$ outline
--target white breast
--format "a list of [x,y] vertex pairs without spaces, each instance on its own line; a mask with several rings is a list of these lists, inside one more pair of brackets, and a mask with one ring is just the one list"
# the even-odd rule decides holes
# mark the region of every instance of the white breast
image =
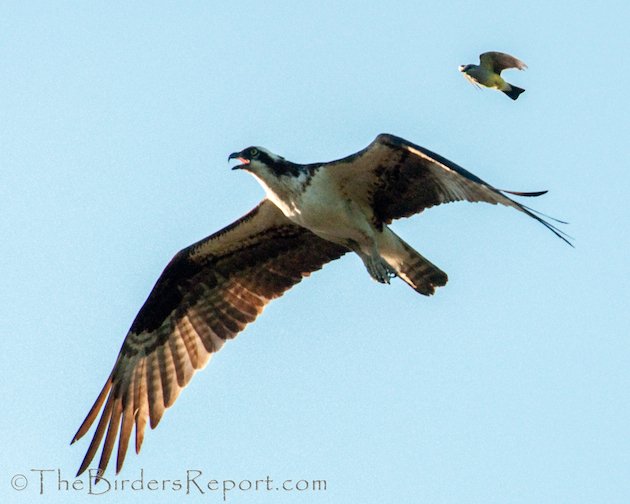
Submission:
[[338,184],[338,179],[330,177],[326,170],[320,170],[314,174],[309,184],[304,186],[302,191],[298,193],[291,207],[291,214],[285,213],[292,221],[310,230],[323,238],[340,243],[346,243],[350,239],[357,242],[363,241],[366,235],[372,235],[373,231],[371,224],[371,208],[362,208],[358,202],[352,200]]
[[373,236],[375,231],[372,225],[372,209],[368,206],[364,207],[350,198],[339,184],[339,179],[330,176],[328,170],[323,169],[314,171],[312,177],[305,173],[296,178],[291,176],[271,177],[264,181],[261,176],[254,175],[265,190],[268,198],[293,222],[308,229],[322,238],[338,243],[347,244],[349,239],[355,242],[363,242]]

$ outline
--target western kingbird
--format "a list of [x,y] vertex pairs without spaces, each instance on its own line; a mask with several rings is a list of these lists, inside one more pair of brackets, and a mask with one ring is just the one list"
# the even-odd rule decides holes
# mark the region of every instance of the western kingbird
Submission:
[[508,54],[499,52],[487,52],[480,55],[480,65],[467,64],[459,66],[459,70],[474,85],[497,89],[503,92],[513,100],[516,100],[525,90],[508,83],[499,75],[503,69],[516,68],[523,71],[527,66],[524,62]]

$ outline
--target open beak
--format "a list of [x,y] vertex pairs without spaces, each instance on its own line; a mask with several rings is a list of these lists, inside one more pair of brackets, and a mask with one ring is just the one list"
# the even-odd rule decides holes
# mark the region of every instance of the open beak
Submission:
[[228,158],[228,162],[229,161],[233,159],[237,159],[239,160],[241,164],[233,166],[232,170],[242,169],[250,163],[250,160],[247,159],[243,157],[241,152],[235,152],[231,154],[230,154]]

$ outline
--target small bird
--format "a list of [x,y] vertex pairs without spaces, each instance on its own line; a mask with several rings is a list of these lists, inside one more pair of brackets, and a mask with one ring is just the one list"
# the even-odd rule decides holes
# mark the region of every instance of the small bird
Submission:
[[500,52],[487,52],[480,55],[480,65],[466,64],[468,65],[460,65],[459,69],[470,82],[477,86],[483,86],[500,90],[513,100],[515,100],[526,90],[506,82],[500,75],[502,70],[512,68],[523,70],[527,68],[526,64],[520,60],[508,54]]
[[251,173],[263,187],[266,197],[250,212],[226,227],[180,251],[166,267],[131,325],[110,375],[72,442],[84,436],[96,421],[96,431],[77,474],[88,469],[101,443],[103,447],[95,478],[97,482],[107,466],[118,437],[116,472],[120,471],[135,426],[135,451],[139,453],[147,424],[154,428],[196,371],[204,367],[212,355],[254,321],[268,303],[326,264],[348,253],[357,254],[374,280],[384,284],[397,277],[418,293],[428,297],[447,282],[447,274],[407,244],[388,226],[393,220],[414,215],[434,206],[457,201],[483,202],[511,207],[539,222],[564,241],[571,244],[562,231],[507,195],[540,196],[546,192],[521,193],[496,189],[463,168],[439,155],[396,136],[381,133],[367,148],[336,161],[307,164],[293,163],[261,147],[249,147],[228,157],[241,163],[232,168]]

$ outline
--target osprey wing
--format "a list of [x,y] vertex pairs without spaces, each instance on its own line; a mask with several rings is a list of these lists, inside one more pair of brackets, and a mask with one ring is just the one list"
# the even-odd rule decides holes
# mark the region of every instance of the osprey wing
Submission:
[[336,166],[335,175],[344,188],[353,198],[365,202],[373,208],[375,225],[389,224],[392,220],[413,215],[433,206],[456,201],[484,202],[492,204],[499,204],[515,208],[540,222],[567,243],[571,244],[562,231],[540,217],[531,209],[509,198],[505,193],[521,196],[541,196],[545,191],[527,193],[498,190],[465,169],[437,154],[393,135],[380,134],[368,147],[353,155],[335,162]]
[[510,68],[516,68],[523,71],[527,66],[524,62],[508,54],[500,52],[487,52],[480,55],[480,60],[481,66],[493,71],[495,73],[500,74],[502,70]]
[[272,202],[265,199],[245,216],[218,232],[180,251],[166,267],[134,321],[125,339],[110,376],[72,442],[84,436],[102,410],[94,436],[77,475],[87,470],[105,435],[99,469],[104,472],[118,436],[117,472],[121,470],[134,424],[136,453],[141,449],[147,419],[153,429],[158,424],[165,410],[173,404],[183,387],[187,385],[195,371],[205,366],[211,355],[222,347],[226,340],[233,338],[260,314],[267,303],[282,294],[312,272],[347,252],[345,248],[322,239],[305,229],[291,223]]

